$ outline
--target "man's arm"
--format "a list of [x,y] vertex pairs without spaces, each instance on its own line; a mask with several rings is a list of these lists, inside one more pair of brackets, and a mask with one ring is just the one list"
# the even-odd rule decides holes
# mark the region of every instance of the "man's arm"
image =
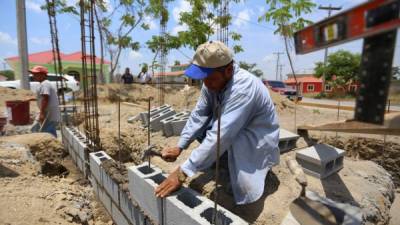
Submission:
[[210,120],[212,115],[210,104],[211,106],[210,98],[207,92],[203,86],[200,96],[196,106],[192,112],[183,130],[182,130],[180,139],[177,146],[175,147],[163,149],[162,154],[163,159],[167,161],[175,161],[180,154],[182,150],[187,148],[190,144],[200,133],[205,131]]
[[[221,120],[220,143],[221,143],[220,154],[221,155],[229,148],[244,126],[249,122],[251,113],[254,106],[253,102],[250,97],[244,94],[238,94],[227,101],[222,107]],[[215,120],[211,129],[207,131],[206,137],[202,143],[192,152],[190,156],[181,166],[181,170],[187,175],[191,177],[199,171],[203,170],[211,166],[215,162],[216,158],[218,124],[218,120]]]
[[45,94],[44,94],[40,96],[42,96],[42,97],[40,109],[39,122],[42,123],[44,122],[42,121],[44,121],[46,117],[46,113],[48,105],[49,99],[49,95]]
[[[172,192],[179,188],[183,183],[179,180],[179,174],[182,173],[190,177],[194,175],[199,171],[209,167],[216,161],[217,134],[218,120],[217,120],[212,124],[212,129],[208,131],[205,139],[199,147],[194,150],[188,160],[170,174],[167,179],[158,186],[155,191],[155,196],[162,197],[168,196]],[[222,155],[231,145],[242,129],[248,122],[251,118],[250,117],[254,104],[249,96],[240,94],[231,99],[223,106],[221,118],[221,150],[220,155]]]

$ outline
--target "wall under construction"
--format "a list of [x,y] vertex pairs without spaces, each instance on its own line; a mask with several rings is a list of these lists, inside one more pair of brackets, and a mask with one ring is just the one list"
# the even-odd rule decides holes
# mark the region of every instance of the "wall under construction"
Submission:
[[[153,165],[144,164],[136,166],[132,166],[128,168],[128,190],[118,183],[105,169],[103,165],[107,161],[115,161],[103,151],[89,153],[86,139],[83,134],[77,128],[64,126],[62,130],[62,136],[63,144],[70,154],[73,160],[82,173],[89,178],[96,196],[111,216],[114,222],[118,225],[171,224],[177,225],[182,224],[212,224],[214,211],[214,203],[210,200],[191,189],[183,187],[178,191],[166,198],[159,198],[155,197],[154,192],[155,187],[163,181],[167,176],[158,168]],[[217,224],[225,225],[248,224],[248,223],[224,208],[218,205]]]

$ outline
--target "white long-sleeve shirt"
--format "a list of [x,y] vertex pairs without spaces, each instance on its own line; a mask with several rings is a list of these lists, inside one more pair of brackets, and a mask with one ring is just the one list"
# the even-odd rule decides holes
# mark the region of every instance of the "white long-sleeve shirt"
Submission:
[[[182,171],[189,176],[193,176],[194,174],[211,166],[216,161],[217,135],[217,102],[221,103],[221,144],[220,155],[227,151],[230,176],[234,198],[237,204],[247,204],[257,200],[263,195],[266,176],[271,167],[279,163],[280,152],[278,147],[279,137],[279,126],[273,103],[265,86],[258,78],[234,64],[234,75],[223,90],[218,93],[209,90],[203,85],[198,102],[183,130],[178,145],[181,149],[185,149],[198,137],[207,134],[201,144],[192,152],[190,156],[181,166]],[[211,129],[208,128],[211,123]]]

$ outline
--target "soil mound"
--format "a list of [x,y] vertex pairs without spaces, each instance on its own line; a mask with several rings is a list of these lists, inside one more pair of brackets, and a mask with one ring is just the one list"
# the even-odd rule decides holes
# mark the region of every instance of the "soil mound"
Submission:
[[24,100],[31,97],[35,97],[34,93],[33,92],[29,90],[19,89],[14,89],[2,87],[0,87],[0,107],[6,106],[5,105],[5,101],[14,100]]

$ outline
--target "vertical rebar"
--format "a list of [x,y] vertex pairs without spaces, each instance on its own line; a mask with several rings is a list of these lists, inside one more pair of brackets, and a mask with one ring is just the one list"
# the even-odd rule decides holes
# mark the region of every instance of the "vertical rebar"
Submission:
[[[151,130],[150,123],[150,119],[151,103],[151,99],[149,96],[148,101],[148,106],[147,121],[148,121],[147,128],[147,142],[149,148],[150,146],[150,128]],[[150,158],[151,158],[149,155],[148,160],[148,166],[150,169]]]
[[219,172],[220,152],[220,144],[221,146],[220,140],[221,120],[221,105],[219,101],[218,100],[217,111],[218,124],[217,127],[217,142],[216,161],[215,180],[214,199],[214,209],[213,220],[213,224],[217,224],[217,216],[218,208],[217,210],[218,202],[218,190],[219,176]]

